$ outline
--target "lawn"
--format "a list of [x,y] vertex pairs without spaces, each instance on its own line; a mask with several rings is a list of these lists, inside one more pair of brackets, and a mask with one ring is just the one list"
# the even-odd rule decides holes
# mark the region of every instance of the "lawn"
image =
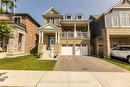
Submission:
[[55,60],[46,61],[44,60],[36,60],[38,59],[34,56],[30,55],[26,56],[25,56],[14,58],[8,58],[0,59],[0,69],[5,70],[47,70],[48,71],[53,70],[53,68],[56,62]]
[[99,58],[103,60],[111,63],[121,67],[130,71],[130,64],[125,61],[117,59],[113,59],[103,58]]

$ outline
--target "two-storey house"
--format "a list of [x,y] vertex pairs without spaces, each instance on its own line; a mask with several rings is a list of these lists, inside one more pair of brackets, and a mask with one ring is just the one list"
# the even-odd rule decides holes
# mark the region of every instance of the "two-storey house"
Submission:
[[115,47],[113,46],[122,45],[130,45],[130,1],[128,0],[120,0],[120,1],[106,11],[101,15],[100,16],[98,15],[92,15],[90,16],[90,20],[92,20],[91,25],[90,23],[91,27],[91,35],[92,39],[93,51],[92,53],[99,56],[109,57],[110,56],[111,48]]
[[62,55],[90,55],[90,34],[89,25],[89,21],[84,19],[84,16],[81,14],[75,14],[77,15],[70,14],[66,14],[64,15],[55,9],[55,8],[52,7],[46,11],[43,15],[44,20],[44,24],[39,30],[39,54],[42,54],[42,58],[51,58],[56,57]]
[[6,40],[8,39],[2,38],[4,39],[0,39],[0,58],[5,57],[13,57],[18,56],[27,55],[31,53],[35,53],[37,52],[38,44],[38,29],[40,26],[29,14],[25,13],[17,13],[13,14],[11,13],[9,14],[0,14],[0,22],[4,22],[11,26],[12,28],[12,33],[14,38],[12,39]]

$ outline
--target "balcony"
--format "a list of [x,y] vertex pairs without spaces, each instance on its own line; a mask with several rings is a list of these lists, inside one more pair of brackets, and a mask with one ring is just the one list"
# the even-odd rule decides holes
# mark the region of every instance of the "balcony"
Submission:
[[8,24],[16,24],[26,29],[26,25],[25,25],[22,23],[18,23],[12,20],[0,20],[0,22],[4,22]]
[[63,32],[62,34],[62,38],[67,38],[65,39],[72,38],[89,38],[90,36],[90,32],[75,32],[77,33],[71,32]]

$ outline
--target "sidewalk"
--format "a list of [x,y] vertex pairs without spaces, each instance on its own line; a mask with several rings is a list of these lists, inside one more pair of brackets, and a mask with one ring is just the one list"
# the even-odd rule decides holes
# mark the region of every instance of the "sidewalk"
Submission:
[[0,86],[14,86],[35,87],[130,87],[130,73],[128,72],[66,72],[44,71],[16,71],[12,70],[12,71],[1,70],[0,72],[7,72],[7,74],[5,74],[9,77],[5,80],[6,81],[0,82]]

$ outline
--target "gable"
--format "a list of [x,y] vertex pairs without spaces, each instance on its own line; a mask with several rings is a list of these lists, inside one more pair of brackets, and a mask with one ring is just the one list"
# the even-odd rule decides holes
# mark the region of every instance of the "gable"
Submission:
[[123,1],[119,3],[115,8],[123,8],[121,7],[125,8],[123,7],[128,8],[130,7],[130,1],[128,0],[121,0]]
[[52,14],[55,15],[53,14],[57,14],[61,15],[61,13],[54,8],[52,7],[49,9],[44,13],[42,14],[45,15],[50,14],[48,15]]
[[120,1],[107,10],[104,12],[106,13],[110,12],[112,9],[117,8],[130,8],[130,1],[128,0],[120,0]]
[[50,24],[47,24],[40,28],[43,29],[58,29],[58,27],[49,23]]

